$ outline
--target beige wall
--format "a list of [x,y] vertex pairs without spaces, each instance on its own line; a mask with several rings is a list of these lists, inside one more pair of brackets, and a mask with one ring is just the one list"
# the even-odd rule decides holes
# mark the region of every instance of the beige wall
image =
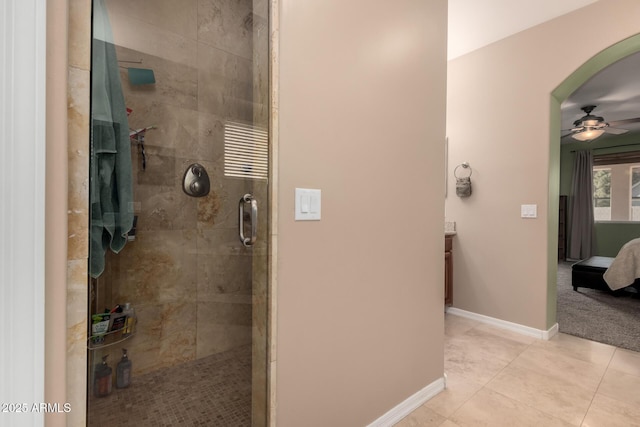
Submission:
[[[550,152],[559,153],[558,139],[550,148],[550,94],[565,79],[592,56],[615,43],[639,32],[640,3],[633,0],[601,0],[595,4],[528,30],[456,59],[448,62],[447,133],[449,140],[449,195],[446,201],[446,217],[457,222],[458,235],[454,243],[454,307],[540,329],[549,329],[555,316],[547,316],[547,295],[547,272],[555,270],[555,265],[547,261],[547,245],[556,246],[546,231],[554,228],[557,204],[548,205],[549,193],[558,194],[558,161],[550,162]],[[463,161],[468,161],[473,169],[474,194],[468,200],[455,197],[453,169]],[[538,219],[520,219],[520,204],[538,204]]]
[[[279,151],[278,253],[277,426],[350,426],[367,424],[443,375],[443,220],[446,53],[446,1],[417,2],[411,1],[388,2],[311,0],[306,2],[283,0],[280,8]],[[322,189],[322,220],[317,222],[294,222],[294,187]]]

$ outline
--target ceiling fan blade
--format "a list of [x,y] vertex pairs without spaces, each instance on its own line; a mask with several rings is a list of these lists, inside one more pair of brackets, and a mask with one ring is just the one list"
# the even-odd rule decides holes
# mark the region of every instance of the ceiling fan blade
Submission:
[[638,123],[640,123],[640,116],[636,118],[627,119],[623,120],[613,121],[608,122],[608,123],[610,127],[614,127],[623,126],[627,124]]
[[630,131],[626,129],[617,128],[607,127],[605,128],[604,129],[605,133],[607,133],[617,135],[625,134],[626,133]]

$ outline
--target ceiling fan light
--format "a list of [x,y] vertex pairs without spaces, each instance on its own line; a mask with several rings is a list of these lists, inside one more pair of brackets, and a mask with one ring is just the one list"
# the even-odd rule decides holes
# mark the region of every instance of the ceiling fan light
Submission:
[[597,138],[603,134],[604,133],[604,129],[586,129],[586,130],[572,134],[571,137],[579,141],[585,142],[586,141],[590,141]]
[[596,120],[601,118],[596,118],[598,119],[594,119],[584,120],[582,122],[582,126],[589,127],[594,127],[600,125],[602,122],[602,120]]

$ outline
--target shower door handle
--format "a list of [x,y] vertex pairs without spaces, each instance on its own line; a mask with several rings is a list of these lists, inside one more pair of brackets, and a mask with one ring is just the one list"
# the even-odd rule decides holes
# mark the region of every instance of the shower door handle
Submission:
[[[250,194],[246,194],[239,200],[239,236],[240,240],[245,247],[253,246],[257,239],[257,220],[258,211],[257,200]],[[250,227],[251,233],[250,237],[245,237],[244,233],[245,219],[245,212],[244,208],[246,203],[250,203],[250,220],[251,222]]]

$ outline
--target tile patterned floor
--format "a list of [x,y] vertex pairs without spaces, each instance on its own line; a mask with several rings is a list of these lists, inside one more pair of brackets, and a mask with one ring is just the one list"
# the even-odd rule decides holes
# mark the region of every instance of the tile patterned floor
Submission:
[[[511,427],[579,426],[584,427],[640,427],[640,353],[630,351],[560,333],[549,341],[538,340],[447,313],[445,324],[445,370],[447,374],[447,388],[397,424],[398,427],[466,427],[470,426]],[[237,427],[250,425],[251,373],[250,346],[242,348],[135,378],[130,389],[116,390],[107,398],[91,398],[89,427],[115,426],[212,426]]]
[[445,323],[445,369],[448,379],[448,388],[420,407],[395,426],[402,427],[465,427],[469,426],[512,427],[576,426],[587,427],[640,427],[640,353],[630,351],[564,334],[559,334],[549,341],[538,340],[447,313]]
[[112,395],[102,398],[91,398],[88,413],[88,426],[95,427],[133,426],[137,427],[204,426],[241,427],[250,425],[251,413],[251,345],[236,349],[133,378],[130,388],[124,389],[113,389]]

